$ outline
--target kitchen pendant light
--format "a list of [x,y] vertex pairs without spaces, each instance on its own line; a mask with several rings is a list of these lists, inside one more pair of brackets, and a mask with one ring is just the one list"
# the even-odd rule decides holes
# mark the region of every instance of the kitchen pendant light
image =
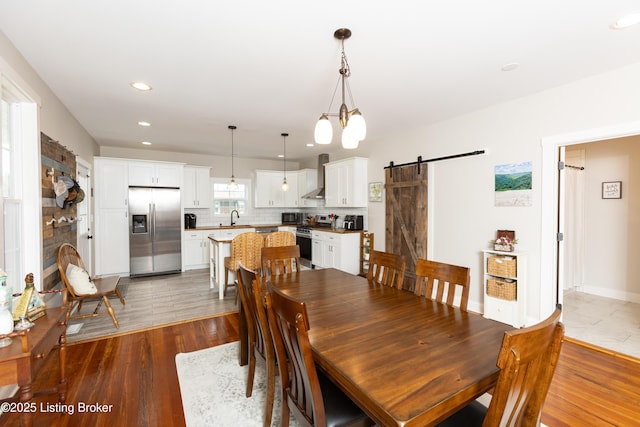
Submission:
[[237,186],[234,175],[234,132],[237,127],[234,125],[229,125],[228,127],[231,131],[231,177],[230,181],[228,185],[231,189],[233,189],[237,188]]
[[283,138],[283,179],[282,188],[283,192],[288,190],[288,185],[286,175],[286,138],[288,135],[288,133],[280,133]]
[[[364,140],[366,136],[366,123],[358,108],[349,109],[346,104],[345,95],[345,90],[347,91],[352,105],[354,104],[348,81],[350,74],[350,68],[344,50],[344,40],[351,36],[351,30],[344,28],[334,31],[334,37],[341,41],[341,67],[339,71],[340,74],[338,82],[341,87],[341,97],[342,103],[338,113],[323,113],[315,126],[314,136],[316,144],[330,144],[332,140],[333,134],[332,126],[329,120],[330,116],[338,117],[341,126],[343,130],[342,137],[342,144],[344,149],[354,149],[358,147],[359,141]],[[328,110],[330,110],[338,87],[337,84]]]

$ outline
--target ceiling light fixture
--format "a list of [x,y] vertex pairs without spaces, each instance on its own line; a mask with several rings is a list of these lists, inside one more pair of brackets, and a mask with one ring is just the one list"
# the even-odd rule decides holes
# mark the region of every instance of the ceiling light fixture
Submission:
[[331,116],[337,116],[343,129],[342,136],[342,144],[345,149],[354,149],[358,147],[359,141],[364,140],[366,136],[366,123],[358,108],[349,109],[345,102],[345,88],[348,93],[352,105],[354,105],[353,99],[348,81],[351,73],[350,68],[344,50],[344,40],[349,38],[352,34],[350,30],[342,27],[334,32],[334,37],[341,41],[341,67],[339,70],[340,75],[330,103],[329,110],[331,109],[338,85],[341,83],[342,104],[338,113],[323,113],[317,123],[314,131],[315,142],[319,144],[330,144],[333,136],[333,129],[328,117]]
[[139,121],[137,124],[140,126],[147,127],[151,126],[151,123],[144,121]]
[[152,90],[152,87],[148,84],[144,82],[133,82],[129,84],[134,88],[141,91],[148,91]]
[[144,145],[148,145],[146,146],[152,145],[152,143],[148,141],[143,141],[142,144]]
[[614,22],[611,26],[612,29],[624,29],[634,25],[640,22],[640,12],[633,12],[635,13],[630,13],[626,15]]
[[280,133],[283,138],[283,176],[284,176],[282,185],[282,189],[283,191],[287,191],[288,189],[288,185],[286,177],[286,137],[290,134],[286,133]]
[[228,184],[230,188],[236,188],[237,186],[234,175],[234,132],[237,127],[234,125],[229,125],[228,127],[231,131],[231,178],[229,184]]

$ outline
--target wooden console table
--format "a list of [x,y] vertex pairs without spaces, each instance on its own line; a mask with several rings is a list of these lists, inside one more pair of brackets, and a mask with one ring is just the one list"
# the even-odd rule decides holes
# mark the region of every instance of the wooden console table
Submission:
[[9,346],[0,349],[0,385],[6,385],[17,384],[19,388],[20,405],[8,406],[9,409],[23,409],[21,415],[21,424],[26,427],[31,427],[33,423],[33,415],[38,412],[38,408],[32,402],[33,395],[32,383],[50,351],[59,343],[60,379],[58,384],[54,389],[39,391],[35,394],[48,394],[57,392],[59,396],[59,402],[64,404],[66,391],[65,355],[66,351],[66,309],[58,307],[47,309],[47,314],[36,321],[34,326],[27,331],[9,334],[13,341]]

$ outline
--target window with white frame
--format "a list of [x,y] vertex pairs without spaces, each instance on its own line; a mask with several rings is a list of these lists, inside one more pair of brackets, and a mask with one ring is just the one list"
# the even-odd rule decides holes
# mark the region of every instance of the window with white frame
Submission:
[[40,227],[25,227],[40,216],[38,194],[39,174],[36,167],[24,167],[25,164],[31,164],[38,158],[39,149],[37,136],[37,109],[35,103],[17,86],[5,76],[0,75],[0,133],[1,147],[0,154],[1,188],[0,207],[3,215],[0,221],[0,266],[7,272],[7,281],[15,292],[21,291],[26,270],[38,274],[41,267],[38,261],[27,260],[25,257],[27,253],[40,257]]
[[251,181],[247,179],[236,179],[236,186],[229,186],[229,179],[219,178],[212,179],[213,187],[213,215],[228,216],[233,210],[237,210],[240,215],[244,215],[248,214],[250,207]]

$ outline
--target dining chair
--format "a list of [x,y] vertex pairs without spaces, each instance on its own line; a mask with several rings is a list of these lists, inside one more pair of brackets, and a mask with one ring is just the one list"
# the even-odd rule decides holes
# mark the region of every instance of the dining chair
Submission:
[[264,426],[270,427],[274,403],[276,366],[274,349],[262,296],[260,276],[254,271],[247,269],[240,261],[238,269],[238,287],[248,331],[249,365],[248,369],[246,391],[246,397],[251,397],[253,388],[257,355],[266,363],[267,389]]
[[278,231],[266,235],[264,247],[287,246],[291,246],[296,244],[296,239],[295,234],[289,231]]
[[261,253],[262,261],[261,261],[263,277],[291,273],[295,271],[300,271],[300,249],[299,245],[291,245],[289,246],[263,247]]
[[267,287],[266,304],[268,321],[274,343],[280,374],[282,389],[282,426],[288,427],[290,412],[302,426],[325,426],[329,427],[346,426],[370,426],[374,422],[356,405],[329,379],[316,368],[308,336],[309,322],[306,306],[303,302],[292,299],[272,285],[271,282],[266,282]]
[[[120,327],[114,311],[109,301],[109,296],[117,296],[122,304],[125,305],[125,300],[118,287],[120,276],[113,275],[96,278],[90,278],[82,259],[74,246],[65,242],[58,249],[56,253],[56,261],[61,280],[66,290],[63,299],[63,305],[67,306],[66,320],[73,319],[95,317],[109,314],[116,328]],[[80,314],[83,302],[87,300],[94,300],[101,299],[92,314]],[[99,312],[103,302],[108,312]],[[76,315],[70,315],[77,304]]]
[[542,407],[551,383],[560,353],[564,332],[564,326],[560,321],[561,309],[557,308],[549,318],[533,326],[505,332],[497,362],[500,372],[488,409],[476,400],[438,425],[439,427],[474,426],[490,427],[495,426],[539,426]]
[[470,282],[470,268],[459,266],[423,259],[418,259],[415,268],[416,281],[414,291],[415,295],[424,296],[428,299],[434,300],[451,306],[455,306],[457,300],[457,305],[461,310],[466,311],[468,303]]
[[[223,296],[226,296],[227,288],[235,285],[235,283],[229,283],[229,271],[237,273],[238,263],[242,262],[245,267],[251,270],[258,270],[260,267],[260,251],[264,244],[264,239],[261,234],[254,232],[246,232],[234,237],[231,243],[230,256],[224,258],[225,276],[224,283]],[[236,292],[235,299],[237,303],[238,292]]]
[[398,289],[402,289],[402,284],[404,279],[406,264],[403,256],[381,251],[372,250],[370,254],[369,267],[367,274],[367,279],[386,286],[394,287]]

